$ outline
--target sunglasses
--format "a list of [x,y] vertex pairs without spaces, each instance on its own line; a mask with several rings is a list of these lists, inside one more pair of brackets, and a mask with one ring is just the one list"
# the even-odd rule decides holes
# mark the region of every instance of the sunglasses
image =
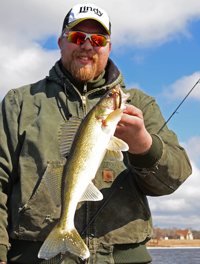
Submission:
[[94,47],[101,46],[106,46],[107,43],[111,41],[104,35],[98,34],[89,34],[84,32],[78,31],[72,31],[74,32],[65,33],[64,32],[63,37],[67,37],[67,40],[71,43],[77,44],[79,45],[83,44],[86,40],[88,37],[91,43]]

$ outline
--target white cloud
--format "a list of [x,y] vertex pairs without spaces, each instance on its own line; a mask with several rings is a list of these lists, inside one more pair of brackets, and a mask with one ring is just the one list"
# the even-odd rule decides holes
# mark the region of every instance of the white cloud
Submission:
[[[0,100],[9,89],[32,82],[44,77],[57,59],[59,59],[59,53],[54,51],[48,52],[39,47],[37,43],[45,42],[50,36],[59,37],[64,17],[71,7],[79,2],[79,0],[70,0],[66,1],[62,0],[28,0],[19,0],[15,1],[11,0],[1,1],[0,16],[0,33],[1,37],[0,42],[0,71],[1,69]],[[200,18],[200,4],[199,0],[170,0],[166,1],[158,0],[124,0],[123,2],[114,0],[106,1],[90,0],[91,3],[98,5],[107,11],[110,16],[112,23],[112,40],[113,50],[119,51],[135,45],[141,47],[150,45],[155,46],[175,38],[179,38],[182,35],[187,37],[191,37],[187,27],[188,23],[192,20]],[[138,63],[142,63],[143,57],[135,57]]]
[[110,1],[105,5],[103,0],[101,3],[109,13],[112,21],[114,30],[113,35],[114,40],[119,44],[144,46],[152,44],[157,45],[178,37],[181,35],[188,37],[192,37],[191,36],[187,28],[189,22],[193,19],[198,19],[200,16],[200,2],[197,0],[187,1],[189,0],[179,0],[175,1],[171,0],[166,1],[154,0],[149,1],[147,0],[125,0],[123,3],[115,1],[115,7],[113,10],[113,1]]
[[189,142],[181,142],[180,145],[184,147],[190,159],[196,163],[199,162],[200,156],[200,137],[198,136],[196,136],[191,138],[187,141]]
[[172,194],[167,196],[157,197],[148,197],[149,202],[153,217],[154,225],[161,227],[169,227],[186,228],[191,227],[194,229],[200,230],[200,190],[200,170],[196,164],[198,162],[200,155],[200,137],[192,137],[186,142],[181,142],[180,145],[184,147],[186,151],[191,162],[193,172],[185,182]]
[[200,187],[200,171],[197,167],[193,161],[191,161],[193,172],[189,177],[179,188],[179,189],[172,194],[167,196],[157,197],[148,197],[149,202],[153,217],[154,225],[162,227],[175,227],[179,228],[183,227],[184,228],[191,227],[195,229],[200,230],[200,191],[199,193]]
[[[55,61],[59,59],[59,51],[46,51],[41,48],[38,44],[35,44],[30,47],[23,50],[20,50],[13,47],[10,51],[9,48],[0,46],[0,50],[3,51],[0,55],[0,61],[4,61],[4,63],[0,64],[0,70],[2,78],[1,79],[0,94],[0,98],[3,98],[9,89],[16,88],[29,83],[38,81],[40,79],[44,78],[49,73],[50,67],[54,65]],[[6,55],[9,54],[9,57]]]
[[172,216],[166,215],[155,215],[153,216],[154,224],[161,228],[171,228],[175,227],[179,229],[183,229],[191,228],[195,230],[200,230],[200,226],[199,224],[200,218],[199,220],[199,215],[193,215],[185,216],[179,215],[175,214],[177,215],[170,215]]
[[200,79],[200,71],[193,73],[192,75],[186,76],[181,77],[180,79],[176,81],[168,87],[165,87],[163,92],[162,96],[172,100],[174,100],[178,98],[184,98],[190,91],[193,87],[194,87],[189,96],[194,99],[199,100],[200,98],[200,83],[198,83],[195,87],[195,85]]
[[140,85],[139,83],[135,83],[133,82],[129,84],[126,86],[126,89],[132,89],[132,88],[141,90],[142,92],[143,90]]
[[[183,34],[186,36],[191,36],[187,30],[187,25],[190,20],[200,18],[200,2],[197,0],[175,0],[177,1],[170,0],[166,1],[160,0],[134,0],[136,1],[128,0],[120,1],[112,0],[108,1],[102,0],[101,3],[97,0],[90,0],[90,2],[99,6],[106,10],[110,16],[112,22],[113,38],[117,44],[127,44],[128,39],[131,46],[134,43],[145,45],[155,41],[162,43],[173,36],[177,33]],[[53,34],[57,35],[59,34],[64,17],[72,6],[81,2],[76,0],[68,0],[67,2],[63,0],[51,1],[45,0],[41,1],[37,0],[20,0],[16,1],[8,0],[1,5],[0,14],[1,27],[8,33],[12,32],[11,36],[21,34],[21,35],[26,34],[23,39],[32,39],[41,38]]]

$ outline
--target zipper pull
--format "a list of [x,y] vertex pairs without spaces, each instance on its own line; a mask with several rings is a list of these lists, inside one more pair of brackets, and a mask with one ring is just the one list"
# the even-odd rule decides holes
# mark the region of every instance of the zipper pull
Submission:
[[87,97],[83,96],[80,98],[82,99],[82,103],[84,108],[86,107],[86,98]]
[[87,92],[87,82],[84,83],[83,91],[83,95],[85,95]]
[[83,89],[83,95],[81,97],[84,109],[86,106],[86,99],[85,95],[87,92],[87,84],[85,81]]

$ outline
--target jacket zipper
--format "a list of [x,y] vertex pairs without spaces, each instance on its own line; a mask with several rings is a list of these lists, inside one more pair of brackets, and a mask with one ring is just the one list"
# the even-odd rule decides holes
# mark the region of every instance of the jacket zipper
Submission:
[[77,88],[73,85],[73,87],[79,95],[81,99],[84,111],[85,115],[86,113],[86,97],[90,94],[98,90],[105,89],[104,87],[92,90],[88,92],[87,91],[87,84],[85,81],[84,85],[83,92],[82,96],[81,94]]
[[83,95],[81,95],[81,94],[77,88],[73,85],[73,87],[76,91],[80,97],[82,102],[84,113],[85,115],[86,113],[86,99],[87,87],[87,83],[84,83]]

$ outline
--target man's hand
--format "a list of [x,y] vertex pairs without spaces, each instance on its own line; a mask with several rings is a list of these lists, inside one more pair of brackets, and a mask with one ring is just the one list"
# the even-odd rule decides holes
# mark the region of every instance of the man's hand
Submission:
[[122,117],[116,128],[115,135],[117,137],[121,139],[126,142],[129,146],[129,153],[134,154],[142,154],[149,150],[152,144],[152,138],[150,134],[148,132],[145,127],[143,118],[143,114],[141,110],[131,105],[126,104],[126,109],[124,109]]
[[0,264],[7,264],[4,262],[0,262]]

